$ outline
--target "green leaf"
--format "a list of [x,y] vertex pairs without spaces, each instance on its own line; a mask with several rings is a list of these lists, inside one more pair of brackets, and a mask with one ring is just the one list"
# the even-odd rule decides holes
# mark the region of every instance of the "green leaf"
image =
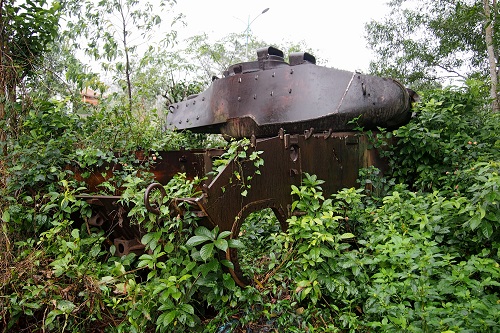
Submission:
[[234,269],[234,264],[230,261],[226,259],[222,260],[220,262],[222,265],[231,269]]
[[208,241],[211,241],[212,239],[206,236],[193,236],[186,242],[186,246],[188,246],[193,247]]
[[206,261],[208,259],[213,256],[214,244],[215,243],[208,243],[210,244],[205,244],[200,250],[200,255],[202,259],[202,260]]
[[70,301],[65,300],[61,300],[57,302],[57,308],[63,312],[68,314],[69,313],[73,312],[72,311],[76,306],[75,304]]
[[101,250],[101,244],[97,244],[99,243],[93,245],[89,253],[90,256],[93,257],[97,257],[99,254]]
[[228,247],[228,242],[224,239],[217,239],[214,243],[217,248],[223,251],[226,251]]
[[9,211],[5,210],[2,215],[2,220],[7,223],[10,222],[10,215]]
[[153,270],[149,272],[147,276],[147,281],[149,281],[154,277],[156,276],[156,270]]
[[350,233],[345,233],[341,235],[340,234],[340,239],[346,239],[355,238],[356,236],[354,234]]
[[205,277],[206,277],[209,272],[218,270],[219,265],[218,260],[214,259],[209,262],[200,266],[200,270],[204,278]]
[[167,313],[164,313],[158,317],[157,324],[161,323],[164,326],[168,326],[177,316],[177,310],[173,310]]
[[192,315],[194,314],[194,308],[189,304],[188,304],[185,303],[180,305],[180,309],[184,312]]
[[148,233],[146,234],[142,237],[141,242],[142,244],[147,245],[153,237],[153,233]]
[[481,222],[481,218],[477,215],[476,215],[469,220],[469,225],[471,229],[471,230],[475,230],[480,224]]
[[228,245],[230,248],[234,248],[239,249],[245,248],[245,247],[244,243],[237,239],[229,239],[228,241]]
[[76,244],[73,242],[67,242],[65,243],[68,248],[72,250],[77,250],[78,248],[77,244]]
[[481,230],[484,236],[489,239],[492,235],[493,233],[493,229],[492,224],[488,221],[483,221],[483,223],[481,225]]
[[175,292],[174,290],[171,294],[172,298],[173,298],[178,301],[181,298],[182,294],[182,293],[174,288]]
[[171,242],[167,242],[169,243],[166,243],[164,247],[164,251],[167,253],[171,253],[175,248],[174,244]]
[[231,233],[230,231],[224,231],[220,233],[217,238],[220,239],[228,237]]
[[223,283],[224,287],[225,287],[230,290],[234,290],[235,286],[235,280],[228,274],[224,274],[223,279]]
[[74,239],[78,239],[80,238],[79,234],[79,230],[77,229],[73,229],[71,233],[71,234]]
[[203,226],[201,226],[197,228],[194,233],[198,236],[204,236],[208,238],[213,240],[214,238],[214,237],[211,231],[205,227]]
[[45,325],[50,325],[54,320],[57,316],[63,313],[61,310],[53,309],[55,310],[53,310],[49,312],[45,321]]

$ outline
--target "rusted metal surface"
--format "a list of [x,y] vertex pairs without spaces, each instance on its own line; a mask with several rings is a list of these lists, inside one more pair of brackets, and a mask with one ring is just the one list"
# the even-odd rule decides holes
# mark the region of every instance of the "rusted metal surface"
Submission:
[[[145,232],[140,225],[131,225],[127,212],[133,207],[125,207],[119,203],[120,195],[105,195],[95,194],[104,189],[100,185],[104,182],[112,180],[113,172],[120,171],[125,167],[119,163],[106,163],[91,172],[87,177],[82,176],[87,170],[72,166],[76,180],[84,182],[90,194],[79,195],[78,197],[87,201],[93,208],[93,215],[86,221],[89,225],[101,228],[107,231],[107,237],[115,247],[117,256],[126,255],[132,252],[139,253],[144,249],[140,241]],[[187,179],[202,178],[206,176],[208,172],[212,170],[212,161],[214,157],[222,154],[224,150],[216,149],[208,150],[187,150],[158,152],[153,155],[136,152],[136,163],[141,164],[147,161],[151,163],[147,171],[153,173],[156,183],[166,185],[177,173],[184,173]],[[156,185],[146,192],[148,196],[146,207],[155,213],[159,213],[149,200],[150,190],[164,188]],[[121,193],[122,189],[118,187],[117,192]],[[205,178],[211,179],[209,175]]]
[[[322,187],[326,197],[343,188],[357,186],[356,180],[360,169],[373,165],[383,167],[384,163],[379,157],[376,150],[369,149],[369,140],[367,136],[352,132],[328,133],[294,135],[286,134],[276,137],[257,140],[253,149],[264,152],[260,155],[264,161],[264,165],[260,168],[261,175],[255,175],[255,168],[252,161],[234,160],[205,188],[202,195],[194,200],[197,204],[199,210],[205,213],[202,223],[210,227],[217,225],[221,231],[231,231],[231,238],[238,238],[243,222],[250,213],[270,207],[277,217],[283,230],[287,228],[286,221],[291,214],[290,208],[293,201],[297,199],[291,196],[291,185],[299,186],[304,173],[314,174],[325,181]],[[227,258],[233,262],[235,268],[231,273],[236,282],[243,286],[248,282],[239,268],[236,249],[228,249]],[[248,183],[252,186],[245,197],[241,195],[241,181],[235,180],[234,171],[238,171],[243,180],[249,175],[254,175]]]
[[[166,195],[163,186],[179,172],[185,173],[188,179],[205,178],[199,188],[201,195],[193,198],[176,198],[169,203],[174,214],[183,214],[186,206],[199,218],[199,223],[209,228],[217,227],[222,231],[230,231],[233,239],[238,238],[244,221],[253,212],[270,208],[277,217],[282,229],[286,230],[292,204],[291,185],[299,186],[305,173],[314,174],[325,182],[322,186],[324,195],[328,196],[343,188],[357,186],[358,170],[374,165],[384,170],[386,164],[370,146],[368,136],[348,130],[355,126],[372,127],[398,127],[409,120],[411,97],[404,87],[392,80],[316,66],[314,57],[306,53],[290,54],[289,63],[283,62],[283,53],[273,47],[258,50],[258,61],[232,65],[223,79],[216,80],[206,91],[183,102],[172,105],[168,120],[170,128],[188,129],[208,133],[223,133],[235,138],[246,137],[251,138],[251,151],[260,151],[265,164],[257,170],[252,161],[235,157],[215,176],[210,173],[213,169],[213,160],[225,151],[211,149],[170,151],[157,153],[148,170],[153,173],[156,182],[146,189],[144,203],[149,212],[160,215],[158,203]],[[87,223],[107,230],[119,255],[142,252],[145,247],[139,242],[144,233],[140,226],[130,224],[125,207],[118,204],[119,196],[83,196],[94,208],[95,214]],[[113,170],[119,170],[122,165],[104,165],[87,178],[83,179],[81,170],[74,168],[77,179],[85,180],[90,191],[99,191],[99,184],[111,178]],[[225,255],[235,266],[230,271],[237,284],[243,286],[248,283],[238,263],[238,252],[230,248]],[[148,154],[138,154],[137,163],[152,160]],[[160,191],[159,199],[153,200],[153,191]]]
[[87,201],[93,208],[94,214],[87,220],[88,226],[98,227],[106,231],[108,240],[115,245],[116,250],[116,254],[120,256],[128,254],[132,252],[139,253],[145,248],[140,241],[145,232],[140,225],[131,225],[128,215],[128,209],[131,207],[125,207],[119,204],[120,196],[102,195],[93,195],[79,195],[78,197]]
[[[207,161],[206,156],[210,159],[215,156],[220,156],[224,151],[220,149],[212,149],[208,150],[197,149],[193,150],[163,151],[154,153],[147,153],[140,151],[135,153],[136,161],[136,165],[142,165],[147,162],[151,164],[147,167],[147,171],[153,173],[155,180],[163,184],[165,184],[177,174],[182,173],[186,174],[186,179],[193,179],[196,177],[204,177],[207,172],[211,171],[211,162]],[[100,187],[103,183],[112,179],[114,172],[122,171],[124,166],[118,162],[109,162],[91,170],[92,172],[85,172],[89,170],[72,165],[71,170],[74,174],[75,179],[86,183],[88,191],[93,193],[97,193],[104,189]]]
[[347,131],[359,126],[369,129],[380,127],[396,127],[406,123],[410,118],[411,99],[405,87],[395,80],[366,75],[315,65],[314,57],[306,53],[291,54],[290,65],[283,60],[283,52],[271,47],[258,50],[258,61],[238,64],[230,67],[224,78],[215,80],[207,90],[185,101],[171,105],[167,119],[168,129],[188,129],[198,132],[225,134],[235,138],[249,137],[253,134],[257,137],[273,137],[281,127],[289,134],[300,134],[312,127],[317,131]]

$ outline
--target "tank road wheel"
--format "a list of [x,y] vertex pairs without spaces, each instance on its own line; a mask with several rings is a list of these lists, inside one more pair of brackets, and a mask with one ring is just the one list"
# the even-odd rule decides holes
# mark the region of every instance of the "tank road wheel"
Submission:
[[[242,226],[248,216],[252,213],[268,208],[272,209],[278,220],[282,231],[285,231],[287,228],[285,211],[280,207],[271,199],[265,199],[245,205],[236,218],[231,230],[230,239],[239,239]],[[226,252],[226,259],[232,262],[233,266],[229,271],[234,280],[239,286],[244,287],[253,283],[253,281],[246,276],[241,268],[238,257],[238,250],[235,248],[229,248]]]

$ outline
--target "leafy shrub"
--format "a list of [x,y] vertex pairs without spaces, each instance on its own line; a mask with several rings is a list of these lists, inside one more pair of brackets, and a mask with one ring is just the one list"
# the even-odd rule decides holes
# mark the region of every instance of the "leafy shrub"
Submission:
[[433,191],[435,189],[452,192],[463,192],[471,185],[471,181],[464,172],[472,167],[476,163],[498,158],[499,140],[493,133],[497,133],[500,129],[499,114],[492,114],[488,108],[482,107],[487,104],[481,97],[481,87],[479,82],[470,81],[467,86],[460,88],[451,87],[441,90],[426,91],[421,93],[422,102],[416,104],[415,116],[410,123],[392,132],[396,140],[396,148],[388,150],[389,160],[392,167],[392,175],[398,180],[409,184],[413,189]]
[[[145,210],[143,199],[145,185],[150,179],[134,155],[110,150],[134,149],[140,144],[149,149],[156,133],[144,131],[144,138],[130,143],[119,140],[104,148],[92,140],[101,140],[113,130],[107,130],[87,141],[80,139],[94,126],[119,121],[104,113],[93,119],[74,118],[55,104],[41,106],[26,119],[23,127],[27,135],[11,146],[9,188],[3,189],[0,254],[3,271],[1,288],[0,314],[5,330],[90,332],[97,330],[111,332],[162,332],[250,330],[300,332],[496,332],[500,319],[499,164],[498,115],[483,111],[474,83],[465,88],[440,90],[424,93],[412,122],[393,132],[385,132],[376,145],[384,144],[391,135],[399,139],[395,145],[384,150],[393,168],[392,173],[383,175],[375,167],[363,170],[359,189],[344,189],[327,198],[320,189],[324,181],[313,175],[305,175],[302,185],[290,188],[295,200],[287,231],[281,231],[276,220],[265,211],[247,217],[241,242],[228,240],[228,233],[200,226],[197,217],[185,206],[183,214],[173,213],[168,203],[172,198],[196,196],[197,184],[180,174],[164,187],[167,194],[159,204],[160,217]],[[89,206],[77,197],[81,186],[64,166],[72,162],[88,173],[111,164],[120,164],[102,190],[106,193],[121,193],[120,204],[128,207],[130,221],[147,230],[141,241],[147,247],[144,254],[115,257],[104,232],[75,222],[75,216],[89,217]],[[241,247],[240,260],[243,270],[251,274],[253,284],[245,288],[237,287],[226,269],[232,265],[219,255],[229,247]],[[239,156],[261,164],[258,154],[249,157],[244,147],[231,144],[226,155],[214,163],[222,165]],[[26,158],[18,165],[14,159],[24,154]],[[190,140],[180,138],[176,145]]]
[[[64,176],[64,166],[70,163],[73,153],[78,141],[78,133],[81,122],[78,117],[66,113],[60,104],[48,102],[37,102],[22,123],[22,133],[9,149],[9,155],[6,160],[11,180],[7,183],[11,192],[19,190],[36,192],[47,183],[55,183]],[[52,187],[48,191],[56,189]]]
[[[291,325],[317,331],[435,332],[439,331],[468,332],[495,331],[495,324],[499,319],[500,274],[498,245],[496,241],[481,244],[465,241],[475,234],[466,225],[475,207],[465,196],[446,197],[439,193],[416,193],[397,186],[392,194],[384,197],[382,204],[378,206],[367,200],[358,189],[343,190],[329,199],[323,199],[320,187],[321,182],[312,176],[307,176],[302,187],[292,189],[299,199],[293,206],[307,210],[306,215],[289,219],[289,230],[275,237],[276,260],[273,264],[270,277],[263,288],[265,296],[275,299],[275,304],[268,303],[261,314],[283,308],[277,305],[287,304],[286,312],[301,313],[293,322],[275,323],[276,327],[286,329]],[[288,295],[282,300],[276,295]]]

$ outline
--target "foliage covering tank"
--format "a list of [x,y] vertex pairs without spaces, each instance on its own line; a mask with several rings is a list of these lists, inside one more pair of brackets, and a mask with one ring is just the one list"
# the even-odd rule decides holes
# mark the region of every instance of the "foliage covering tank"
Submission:
[[258,60],[231,65],[221,79],[215,79],[207,90],[197,95],[190,96],[186,101],[170,105],[170,112],[167,117],[167,128],[172,129],[188,129],[194,132],[213,133],[221,133],[236,138],[249,137],[253,135],[258,138],[275,136],[281,128],[287,133],[293,134],[302,133],[313,128],[315,132],[328,131],[347,131],[357,127],[369,129],[379,127],[394,128],[407,123],[411,115],[411,98],[405,87],[395,80],[319,66],[315,64],[315,58],[307,53],[292,53],[289,57],[289,63],[285,62],[282,51],[272,47],[257,50]]

